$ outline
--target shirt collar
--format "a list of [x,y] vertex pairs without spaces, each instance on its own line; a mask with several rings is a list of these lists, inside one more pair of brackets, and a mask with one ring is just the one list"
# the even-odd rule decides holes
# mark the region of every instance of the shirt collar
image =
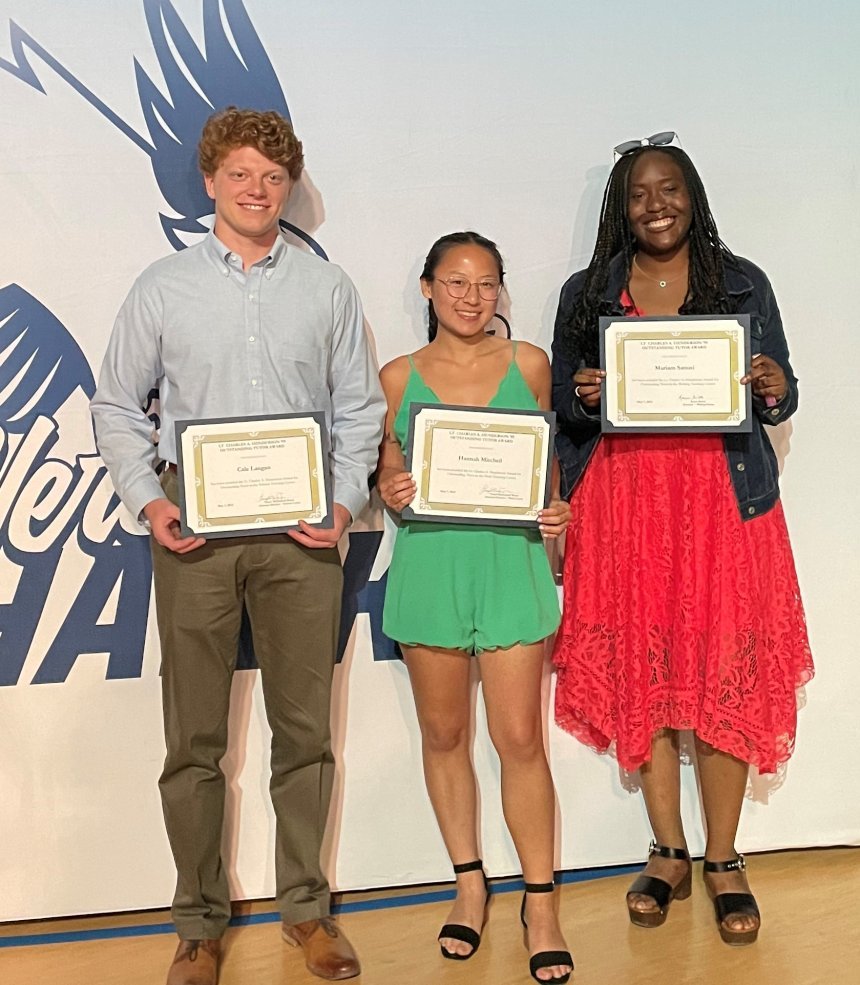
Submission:
[[[240,257],[232,251],[210,230],[203,241],[204,247],[210,258],[214,260],[220,268],[229,270],[230,268],[242,270],[243,265]],[[255,263],[253,267],[273,268],[281,262],[287,251],[287,245],[283,236],[279,234],[268,254]]]

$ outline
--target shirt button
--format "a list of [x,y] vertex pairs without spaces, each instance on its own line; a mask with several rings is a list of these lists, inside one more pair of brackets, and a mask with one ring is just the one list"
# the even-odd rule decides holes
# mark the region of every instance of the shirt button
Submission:
[[754,515],[755,513],[755,507],[751,506],[750,506],[747,511],[749,515]]
[[255,336],[251,335],[253,336],[249,336],[249,337],[248,341],[252,343],[256,341]]
[[251,382],[252,386],[256,387],[258,384],[258,380],[256,379],[252,379]]
[[250,294],[248,299],[252,301],[255,300],[255,296],[254,294]]
[[745,465],[742,463],[738,463],[736,467],[737,471],[742,472],[745,470]]

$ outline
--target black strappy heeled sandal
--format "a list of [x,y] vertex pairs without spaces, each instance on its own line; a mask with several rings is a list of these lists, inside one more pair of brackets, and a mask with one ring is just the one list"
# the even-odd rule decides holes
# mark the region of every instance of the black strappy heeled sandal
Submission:
[[[532,978],[543,985],[563,985],[570,980],[571,971],[559,977],[546,979],[538,978],[537,970],[558,965],[569,965],[573,971],[574,965],[571,954],[567,951],[556,950],[539,952],[530,957],[529,964],[529,970]],[[524,931],[525,943],[527,950],[529,948],[527,935],[528,927],[525,919],[526,893],[553,893],[556,885],[552,882],[548,883],[534,884],[526,882],[521,908],[520,917]]]
[[[466,960],[472,957],[477,951],[481,941],[481,933],[467,926],[460,924],[444,924],[436,940],[447,938],[463,942],[472,946],[472,950],[467,955],[449,951],[440,944],[440,950],[443,957],[452,960]],[[479,859],[471,862],[454,865],[453,870],[456,875],[473,871],[481,871],[487,896],[484,908],[484,922],[486,919],[486,912],[490,897],[490,887],[486,876],[483,872],[483,861]]]
[[[761,916],[754,896],[750,893],[724,893],[714,894],[708,885],[708,891],[713,903],[721,937],[724,942],[731,945],[747,945],[756,941],[761,923]],[[745,858],[739,853],[736,859],[722,862],[704,861],[703,873],[722,873],[736,871],[744,872],[746,868]],[[735,930],[725,924],[728,919],[740,915],[756,917],[757,922],[755,926],[746,930]]]
[[[642,874],[634,881],[627,893],[627,905],[631,922],[637,926],[647,928],[659,927],[665,922],[669,906],[673,899],[683,900],[690,897],[692,890],[692,865],[688,851],[659,845],[652,841],[649,847],[648,859],[656,855],[664,858],[687,861],[688,871],[676,886],[658,877]],[[631,905],[630,896],[634,894],[651,897],[660,909],[654,910],[639,910]]]

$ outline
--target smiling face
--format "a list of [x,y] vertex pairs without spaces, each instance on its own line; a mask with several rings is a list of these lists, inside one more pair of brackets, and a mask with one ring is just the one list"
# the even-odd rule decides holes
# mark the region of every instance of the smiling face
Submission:
[[688,249],[688,240],[692,219],[690,196],[681,168],[670,155],[656,151],[641,153],[631,169],[628,184],[628,220],[639,250],[666,259]]
[[244,146],[229,150],[213,174],[204,176],[206,191],[215,203],[215,233],[226,246],[245,259],[256,259],[260,250],[267,251],[275,241],[278,233],[278,222],[292,186],[291,178],[285,168],[269,159],[252,147]]
[[[485,294],[491,294],[500,282],[500,271],[497,261],[488,250],[473,244],[454,245],[445,252],[434,271],[432,280],[421,280],[422,294],[432,303],[440,328],[462,337],[468,337],[483,333],[496,312],[497,299],[487,300],[480,295],[479,285],[483,285]],[[463,298],[451,297],[446,282],[466,287],[467,292]]]

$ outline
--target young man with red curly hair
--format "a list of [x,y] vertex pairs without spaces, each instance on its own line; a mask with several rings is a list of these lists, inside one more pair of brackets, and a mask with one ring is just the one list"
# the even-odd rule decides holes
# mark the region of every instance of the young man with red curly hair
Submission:
[[[356,954],[330,915],[330,892],[319,859],[334,773],[329,730],[330,692],[338,630],[342,575],[337,541],[368,500],[368,476],[375,466],[385,408],[356,290],[340,268],[285,243],[278,220],[303,167],[302,147],[287,120],[275,113],[228,108],[207,120],[199,146],[199,164],[216,213],[213,229],[201,243],[154,263],[139,276],[117,317],[92,405],[100,450],[122,501],[151,531],[155,592],[161,649],[166,758],[160,784],[166,826],[178,873],[172,913],[180,942],[166,985],[217,985],[221,938],[230,918],[229,888],[221,853],[225,782],[219,763],[226,750],[229,701],[243,606],[250,618],[272,736],[270,789],[276,820],[276,890],[285,939],[302,947],[309,970],[326,980],[344,979],[360,973]],[[174,421],[306,412],[323,409],[329,429],[334,523],[332,530],[301,524],[288,533],[206,539],[180,533]],[[154,385],[160,390],[162,428],[157,451],[150,422],[141,409]],[[157,456],[171,464],[157,476]]]

